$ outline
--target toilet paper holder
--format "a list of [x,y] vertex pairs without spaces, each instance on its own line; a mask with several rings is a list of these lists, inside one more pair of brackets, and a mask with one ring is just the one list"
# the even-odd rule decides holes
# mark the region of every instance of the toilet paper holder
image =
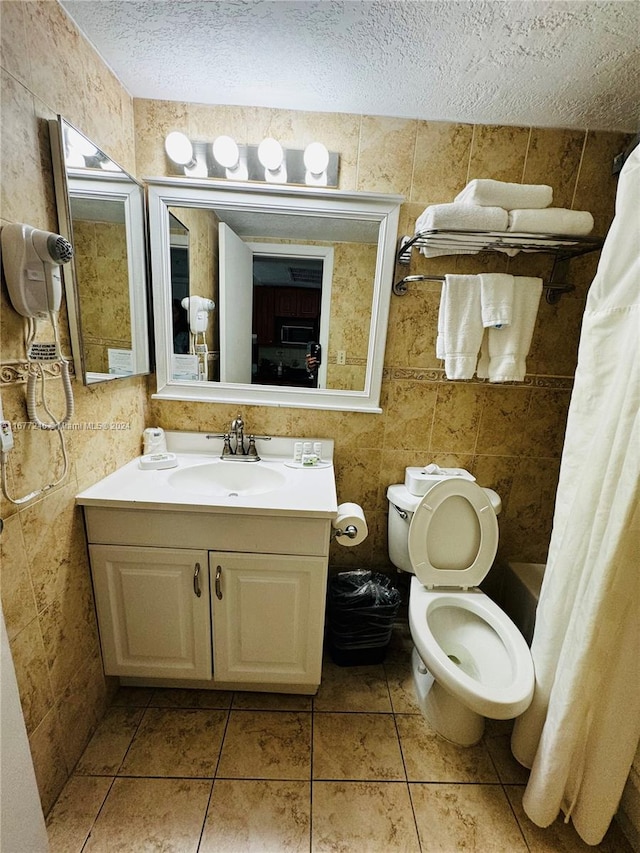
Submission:
[[351,539],[355,539],[358,534],[358,531],[355,525],[347,525],[344,529],[340,528],[334,528],[332,531],[332,538],[346,536]]

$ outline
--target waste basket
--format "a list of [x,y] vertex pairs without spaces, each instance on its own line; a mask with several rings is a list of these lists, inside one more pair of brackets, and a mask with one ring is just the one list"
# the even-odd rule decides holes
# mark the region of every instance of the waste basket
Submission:
[[338,573],[329,581],[328,598],[328,637],[330,654],[335,663],[341,666],[352,666],[379,663],[384,660],[390,640],[394,620],[401,601],[401,595],[386,575],[365,570]]

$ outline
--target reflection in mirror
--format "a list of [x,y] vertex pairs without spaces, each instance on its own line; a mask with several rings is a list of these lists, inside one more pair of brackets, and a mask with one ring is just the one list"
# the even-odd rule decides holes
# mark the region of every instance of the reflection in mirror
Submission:
[[60,232],[74,244],[74,257],[65,274],[65,288],[75,369],[86,384],[149,372],[147,301],[147,264],[143,188],[83,135],[60,117],[50,123],[55,185]]
[[[158,397],[365,410],[377,409],[389,297],[387,286],[391,277],[400,197],[311,191],[299,188],[272,188],[166,179],[153,182],[149,193],[158,367]],[[203,318],[188,308],[195,297],[210,306]],[[184,339],[189,338],[188,352],[184,352]]]

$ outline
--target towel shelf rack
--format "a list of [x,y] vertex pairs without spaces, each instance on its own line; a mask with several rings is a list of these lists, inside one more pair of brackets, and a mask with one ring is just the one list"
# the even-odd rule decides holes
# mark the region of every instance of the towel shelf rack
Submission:
[[[451,254],[488,251],[515,250],[537,253],[545,253],[554,255],[554,264],[549,282],[544,283],[546,300],[551,304],[558,302],[563,293],[572,292],[576,287],[565,282],[569,261],[575,257],[599,250],[604,242],[602,238],[508,232],[459,230],[455,229],[436,229],[420,232],[412,237],[405,236],[400,239],[397,255],[397,263],[406,265],[410,263],[412,248],[427,248],[443,252],[450,248]],[[443,281],[445,276],[415,275],[408,276],[393,284],[393,293],[400,296],[406,294],[408,282],[425,280]]]

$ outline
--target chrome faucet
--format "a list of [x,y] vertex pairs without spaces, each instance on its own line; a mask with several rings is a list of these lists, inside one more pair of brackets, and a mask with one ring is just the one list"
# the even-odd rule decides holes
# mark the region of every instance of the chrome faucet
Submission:
[[235,447],[233,451],[234,455],[239,455],[243,456],[247,454],[244,445],[244,422],[240,414],[232,421],[230,431],[231,435],[235,437]]
[[[255,442],[256,439],[267,440],[271,440],[271,436],[257,435],[248,435],[248,448],[245,449],[244,436],[244,422],[240,414],[232,421],[229,432],[221,434],[210,434],[206,436],[207,439],[222,438],[224,443],[221,458],[222,460],[255,462],[260,461]],[[232,446],[232,439],[236,440]]]

